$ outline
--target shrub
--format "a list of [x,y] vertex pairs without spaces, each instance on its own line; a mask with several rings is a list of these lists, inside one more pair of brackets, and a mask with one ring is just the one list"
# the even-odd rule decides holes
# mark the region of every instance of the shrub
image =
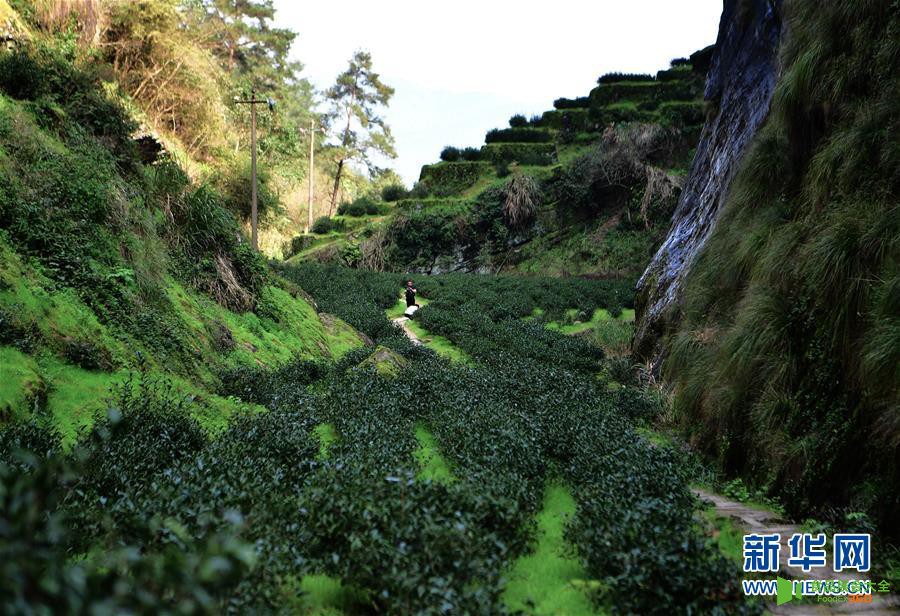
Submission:
[[341,231],[345,228],[345,224],[341,221],[333,219],[327,216],[322,216],[315,220],[311,229],[312,232],[318,234],[326,234],[332,231]]
[[437,197],[455,196],[474,186],[489,167],[486,163],[462,161],[460,162],[446,162],[436,165],[426,165],[422,169],[417,189],[422,196],[427,195]]
[[588,130],[594,127],[589,117],[588,109],[568,109],[566,110],[551,110],[547,111],[542,115],[540,125],[561,130],[575,131]]
[[672,68],[683,67],[691,67],[691,61],[689,58],[679,57],[680,58],[675,58],[670,61],[670,65]]
[[528,126],[528,121],[524,115],[520,114],[514,114],[509,120],[509,126],[513,128],[522,128]]
[[650,82],[654,81],[654,77],[649,74],[640,74],[628,73],[612,72],[603,75],[597,80],[598,84],[605,84],[627,82]]
[[362,196],[351,202],[345,202],[340,205],[338,209],[338,215],[342,215],[358,217],[368,215],[375,215],[383,213],[383,205],[370,196]]
[[460,153],[462,160],[468,161],[472,162],[482,160],[482,153],[480,148],[474,147],[465,147]]
[[551,143],[498,143],[486,145],[482,149],[482,158],[495,164],[516,162],[521,165],[537,165],[544,166],[553,164],[556,160],[556,145]]
[[703,124],[705,119],[704,106],[702,102],[682,101],[669,101],[661,104],[658,109],[659,116],[664,123],[678,127],[682,127]]
[[393,202],[409,197],[409,192],[403,185],[397,184],[392,184],[384,187],[382,190],[382,199],[386,202]]
[[579,97],[575,99],[562,98],[556,99],[553,103],[554,108],[560,110],[564,109],[585,108],[590,107],[590,98],[586,96],[582,97]]
[[447,162],[454,162],[460,159],[460,149],[452,146],[446,146],[441,152],[440,159]]
[[511,128],[507,129],[493,129],[486,134],[485,143],[544,143],[552,141],[553,137],[552,133],[544,130],[529,128]]

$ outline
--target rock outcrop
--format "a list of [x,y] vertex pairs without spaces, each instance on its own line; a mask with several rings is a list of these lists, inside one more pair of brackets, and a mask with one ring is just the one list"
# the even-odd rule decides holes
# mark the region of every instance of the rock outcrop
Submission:
[[677,317],[682,285],[694,259],[703,247],[715,225],[727,196],[732,179],[749,144],[768,114],[777,76],[777,49],[782,35],[781,0],[725,0],[716,45],[706,83],[704,97],[711,106],[689,175],[679,200],[668,235],[637,284],[637,328],[634,346],[636,355],[658,362],[661,355],[660,338]]

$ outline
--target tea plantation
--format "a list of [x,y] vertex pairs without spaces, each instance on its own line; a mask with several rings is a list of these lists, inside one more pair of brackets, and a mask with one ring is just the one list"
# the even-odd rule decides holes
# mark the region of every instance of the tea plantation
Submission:
[[[307,288],[319,304],[366,332],[400,367],[383,373],[366,360],[372,348],[354,350],[338,361],[298,360],[277,368],[232,367],[219,394],[237,396],[261,410],[234,414],[224,430],[211,437],[192,416],[194,401],[148,370],[133,372],[109,399],[107,413],[69,449],[61,450],[56,433],[34,422],[13,424],[0,432],[0,497],[5,523],[1,591],[21,607],[199,612],[283,610],[318,613],[500,613],[522,609],[538,613],[552,604],[563,613],[755,613],[756,607],[743,602],[736,571],[699,529],[683,456],[651,443],[635,431],[659,410],[651,398],[634,386],[609,387],[602,351],[585,340],[567,337],[523,318],[541,307],[549,316],[573,307],[621,310],[629,296],[618,282],[454,276],[423,280],[420,291],[432,300],[422,311],[422,325],[447,336],[475,360],[469,364],[452,363],[410,343],[384,316],[400,290],[397,276],[314,265],[284,267],[281,274]],[[571,580],[543,572],[526,591],[507,589],[535,550],[544,550],[556,502],[573,502],[551,549],[580,577]]]

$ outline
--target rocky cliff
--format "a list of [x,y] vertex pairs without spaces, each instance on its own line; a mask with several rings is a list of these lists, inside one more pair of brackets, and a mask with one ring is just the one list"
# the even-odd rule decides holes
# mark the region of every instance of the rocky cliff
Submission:
[[782,33],[781,0],[725,0],[713,59],[707,78],[704,96],[710,108],[688,179],[681,194],[668,235],[637,284],[637,327],[634,348],[639,357],[660,358],[659,338],[677,317],[681,285],[695,257],[703,247],[715,225],[735,173],[749,143],[768,114],[778,72],[777,49]]

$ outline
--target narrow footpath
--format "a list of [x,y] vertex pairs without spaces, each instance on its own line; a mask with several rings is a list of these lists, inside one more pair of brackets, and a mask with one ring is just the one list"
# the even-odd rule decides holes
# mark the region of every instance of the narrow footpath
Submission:
[[[859,579],[870,579],[876,584],[881,579],[864,574],[836,573],[829,567],[804,572],[800,569],[788,566],[787,561],[790,553],[787,543],[791,535],[802,531],[799,525],[786,522],[770,511],[737,501],[697,488],[692,488],[694,494],[702,501],[712,506],[717,515],[730,520],[745,533],[755,533],[764,534],[779,533],[781,537],[780,563],[779,570],[783,577],[791,579],[811,579],[815,580],[836,579],[844,580]],[[775,616],[785,615],[796,616],[815,616],[831,614],[855,614],[862,613],[868,616],[897,615],[900,611],[900,597],[894,588],[889,594],[873,593],[873,603],[851,603],[847,602],[827,603],[797,603],[793,601],[777,607],[774,602],[767,604],[767,612]]]
[[408,324],[409,318],[405,316],[401,316],[392,319],[392,322],[399,326],[414,345],[421,346],[423,343],[413,331],[409,328]]

